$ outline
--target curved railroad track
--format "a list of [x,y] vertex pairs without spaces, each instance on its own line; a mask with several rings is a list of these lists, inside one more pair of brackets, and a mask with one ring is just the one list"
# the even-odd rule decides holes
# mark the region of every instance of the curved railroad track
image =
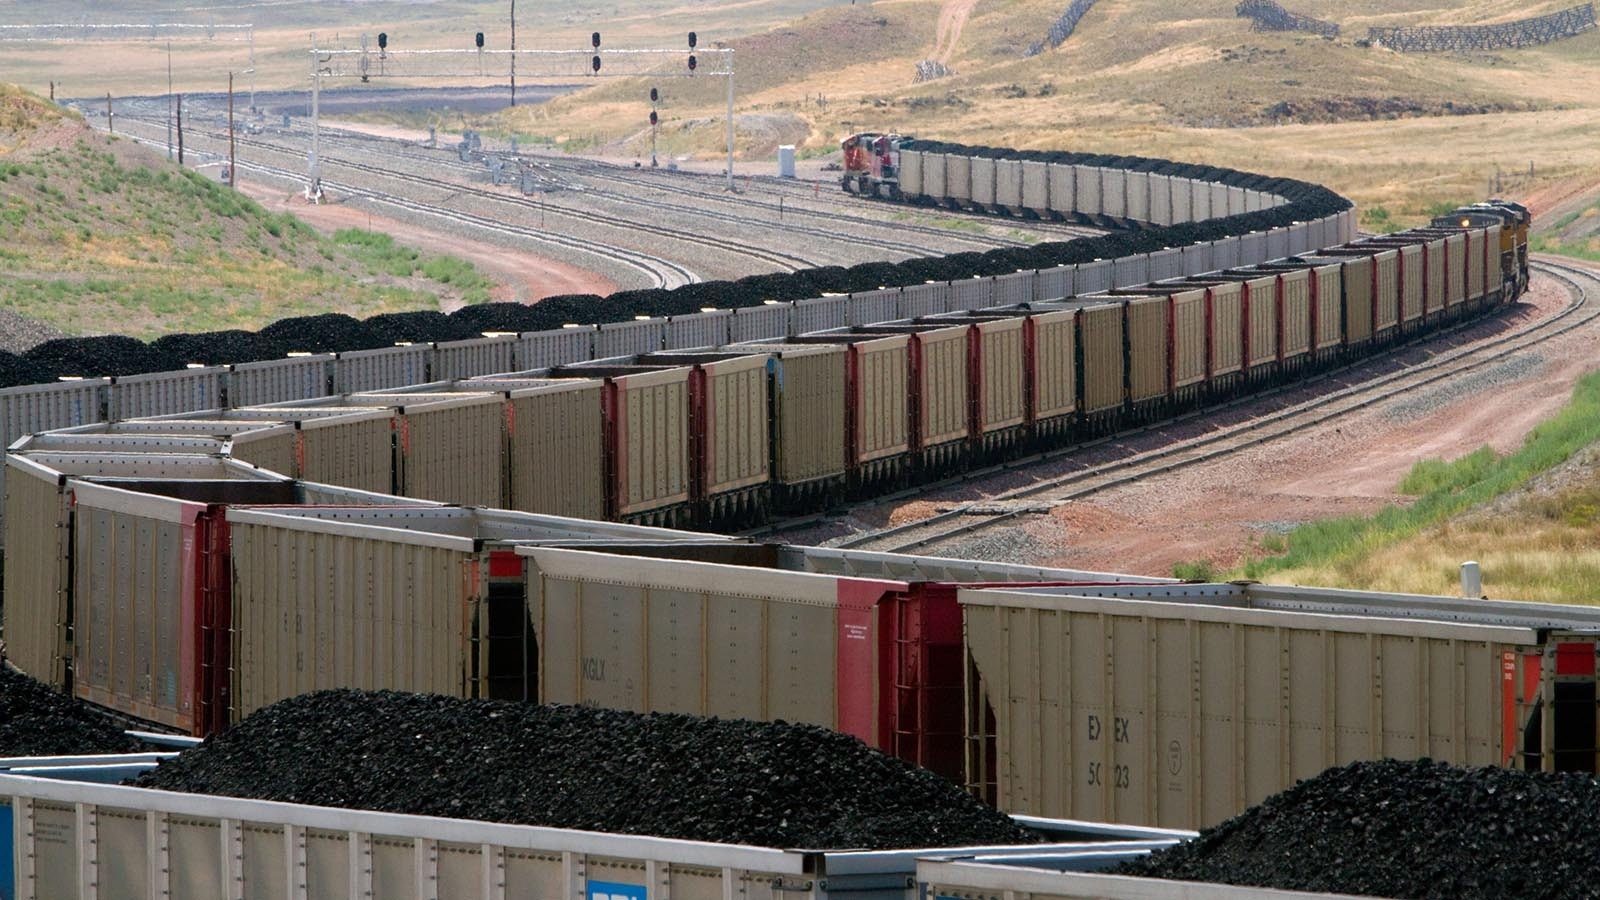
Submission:
[[[926,246],[860,235],[860,228],[888,229],[899,235],[920,234],[936,237],[945,243],[964,243],[978,249],[1026,247],[1035,242],[993,234],[967,233],[951,228],[875,218],[842,212],[835,207],[820,208],[767,201],[744,194],[729,196],[722,177],[682,171],[670,173],[679,184],[670,183],[663,173],[638,170],[599,160],[556,155],[523,154],[512,157],[529,165],[558,172],[598,178],[691,198],[700,203],[710,202],[817,220],[831,227],[804,231],[834,242],[841,239],[841,225],[856,226],[849,233],[856,244],[927,255],[930,251]],[[1065,240],[1101,234],[1101,229],[1020,219],[1014,222],[1042,239]],[[732,213],[712,214],[703,207],[644,201],[654,207],[764,227],[774,227],[771,221]],[[416,149],[413,143],[345,129],[323,128],[323,137],[358,142],[375,142]],[[814,198],[812,190],[803,185],[763,177],[762,188],[804,201]],[[1005,220],[988,216],[960,215],[950,221],[992,225]],[[637,196],[589,188],[588,192],[636,203],[642,202]],[[441,161],[433,154],[402,153],[396,154],[437,166]],[[689,186],[692,181],[708,181],[705,187]],[[907,215],[899,207],[890,214]],[[800,233],[792,224],[783,226]]]
[[[1005,491],[977,500],[958,503],[951,508],[915,522],[868,531],[831,544],[838,547],[900,553],[926,550],[1070,500],[1080,499],[1126,484],[1216,459],[1350,414],[1478,368],[1600,319],[1600,305],[1589,301],[1600,294],[1600,272],[1543,258],[1532,264],[1542,274],[1566,285],[1573,301],[1561,311],[1494,340],[1458,348],[1396,372],[1363,381],[1197,437],[1147,450]],[[1079,445],[975,470],[945,481],[871,501],[864,506],[877,507],[1044,461],[1061,461],[1136,433],[1156,431],[1180,422],[1280,395],[1287,389],[1324,380],[1351,367],[1343,367],[1323,375]],[[824,520],[811,517],[768,529],[770,533]],[[1396,351],[1392,349],[1362,362],[1389,357]],[[1434,332],[1426,340],[1436,340],[1442,333]]]
[[[699,276],[686,267],[667,259],[633,250],[566,236],[429,204],[357,185],[334,181],[324,178],[324,187],[348,197],[364,199],[414,214],[442,220],[495,234],[586,253],[618,263],[641,273],[656,287],[672,288],[699,281]],[[236,160],[235,164],[243,171],[293,181],[304,181],[304,173],[256,162]],[[124,135],[149,146],[163,147],[165,141],[128,134],[125,130]],[[211,157],[216,157],[215,153],[200,151]]]
[[[778,270],[792,271],[817,265],[811,260],[796,254],[745,245],[639,219],[629,219],[557,205],[540,205],[518,195],[503,193],[463,183],[322,154],[320,158],[324,171],[343,169],[374,178],[427,187],[454,197],[463,195],[496,204],[515,207],[519,214],[531,216],[537,209],[542,217],[554,219],[565,218],[609,228],[633,231],[709,249],[722,254],[752,258]],[[650,268],[660,269],[664,265],[689,273],[687,268],[652,254],[565,236],[549,242],[581,250],[592,246],[605,247],[603,255],[615,259],[631,254],[636,269],[639,261],[648,261]],[[409,210],[420,202],[378,189],[331,178],[324,174],[323,189],[346,195],[378,199]],[[262,172],[303,182],[304,172],[271,166],[259,161],[236,161],[242,170]],[[279,144],[235,135],[236,144],[290,157],[297,152]],[[124,113],[122,121],[132,120],[148,127],[165,127],[165,119]],[[226,134],[200,128],[189,128],[186,134],[202,136],[218,145],[226,141]],[[457,212],[445,207],[421,204],[457,214],[443,216],[464,222],[456,215],[499,224],[499,219]],[[555,238],[547,229],[521,229],[520,237]],[[685,280],[658,281],[657,287],[674,287],[700,278],[692,275]]]

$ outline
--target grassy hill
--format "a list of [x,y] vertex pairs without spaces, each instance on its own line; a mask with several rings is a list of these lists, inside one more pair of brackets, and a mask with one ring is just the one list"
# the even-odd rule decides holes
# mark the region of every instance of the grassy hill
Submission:
[[75,334],[119,333],[148,339],[175,330],[253,329],[283,317],[333,311],[359,316],[439,307],[442,300],[487,300],[486,282],[462,262],[424,258],[383,238],[354,230],[323,237],[292,216],[271,214],[254,202],[133,142],[93,132],[78,118],[19,89],[0,86],[0,224],[7,237],[0,245],[0,307]]

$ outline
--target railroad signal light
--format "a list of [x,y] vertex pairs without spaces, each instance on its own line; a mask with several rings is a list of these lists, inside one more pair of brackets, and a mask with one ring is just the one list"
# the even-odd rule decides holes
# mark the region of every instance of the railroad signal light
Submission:
[[601,34],[597,31],[592,33],[591,40],[593,48],[598,49],[601,44]]
[[691,30],[687,36],[689,49],[694,50],[697,45],[697,34]]
[[387,48],[388,38],[386,32],[380,32],[378,35],[378,46],[380,50],[384,50]]
[[475,33],[475,44],[478,50],[484,49],[485,43],[484,33],[480,31]]
[[592,57],[591,63],[593,71],[596,73],[600,71],[602,63],[599,54]]
[[652,110],[649,115],[649,120],[651,125],[654,126],[658,124],[658,115],[656,111]]
[[695,55],[690,54],[687,61],[689,70],[693,72],[697,69],[697,60]]
[[650,99],[653,104],[659,101],[659,93],[657,88],[652,87],[650,90]]

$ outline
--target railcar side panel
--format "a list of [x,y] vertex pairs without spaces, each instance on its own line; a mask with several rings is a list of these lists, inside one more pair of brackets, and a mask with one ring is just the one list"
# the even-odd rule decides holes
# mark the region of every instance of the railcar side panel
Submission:
[[974,411],[977,433],[984,434],[1023,424],[1027,418],[1026,400],[1025,317],[979,323],[976,327],[975,345],[978,363],[971,369],[981,380],[977,387],[977,407]]
[[706,458],[701,461],[705,495],[709,496],[765,483],[771,479],[768,423],[769,407],[767,361],[765,354],[703,364],[702,413],[705,418],[695,426],[702,434]]
[[602,403],[603,384],[600,380],[562,379],[549,387],[513,391],[509,402],[508,476],[511,508],[521,511],[599,520],[605,518],[605,450]]
[[1310,352],[1311,340],[1311,285],[1312,271],[1304,269],[1280,272],[1279,277],[1282,305],[1282,353],[1285,360],[1297,359]]
[[470,697],[469,649],[475,637],[479,598],[474,589],[477,567],[470,540],[386,529],[365,532],[329,522],[260,525],[247,511],[229,510],[233,574],[232,715],[234,722],[273,702],[311,691],[336,688],[387,689]]
[[609,422],[608,455],[614,463],[611,474],[615,513],[622,518],[672,506],[689,500],[690,482],[689,435],[689,368],[674,368],[668,370],[608,378],[607,409]]
[[1040,161],[1021,161],[1021,168],[1023,207],[1043,218],[1048,218],[1053,210],[1051,199],[1051,189],[1052,173],[1050,164]]
[[1398,325],[1400,312],[1399,294],[1400,290],[1399,265],[1399,251],[1389,250],[1376,254],[1373,259],[1376,275],[1376,317],[1373,324],[1375,334],[1379,334],[1392,330]]
[[1175,293],[1171,298],[1174,360],[1172,360],[1174,388],[1182,388],[1202,382],[1207,378],[1207,336],[1206,293],[1203,288]]
[[70,500],[64,477],[15,455],[8,455],[5,464],[8,471],[4,501],[5,550],[4,583],[6,602],[3,608],[7,660],[39,681],[60,689],[66,686],[70,592]]
[[1064,310],[1038,314],[1029,317],[1030,347],[1032,353],[1031,378],[1032,417],[1035,422],[1073,414],[1077,410],[1076,310]]
[[[389,411],[357,412],[349,414],[305,419],[297,424],[300,434],[296,477],[320,483],[332,484],[380,493],[396,492],[394,451],[391,437],[395,426],[394,417]],[[285,418],[292,416],[292,412],[285,410]]]
[[1252,279],[1244,283],[1246,301],[1248,308],[1248,365],[1251,370],[1275,364],[1278,358],[1278,332],[1279,282],[1275,274],[1265,277]]
[[919,381],[917,394],[919,399],[918,420],[921,426],[917,445],[927,448],[968,437],[969,421],[969,358],[968,344],[970,327],[961,326],[917,333],[913,336],[914,352],[913,363]]
[[1171,358],[1169,343],[1170,329],[1169,318],[1171,310],[1167,297],[1133,298],[1126,303],[1130,371],[1129,397],[1135,404],[1162,398],[1168,393]]
[[1125,399],[1125,368],[1123,312],[1120,303],[1085,307],[1078,311],[1082,385],[1082,411],[1086,416],[1120,409]]
[[1211,310],[1211,322],[1212,372],[1214,377],[1241,371],[1244,365],[1243,338],[1244,329],[1243,310],[1243,284],[1239,282],[1226,282],[1209,287]]
[[910,389],[909,339],[904,335],[851,344],[851,352],[855,386],[852,406],[855,428],[855,464],[905,453],[911,449],[909,405]]
[[1412,244],[1400,248],[1398,265],[1400,271],[1401,321],[1408,326],[1422,318],[1424,307],[1424,263],[1425,247],[1420,244]]

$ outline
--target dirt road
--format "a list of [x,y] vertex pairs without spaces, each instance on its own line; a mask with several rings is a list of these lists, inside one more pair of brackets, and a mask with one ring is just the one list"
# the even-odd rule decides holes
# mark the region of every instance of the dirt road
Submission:
[[947,64],[952,60],[962,32],[978,0],[948,0],[941,9],[936,28],[936,40],[932,58],[939,62]]

